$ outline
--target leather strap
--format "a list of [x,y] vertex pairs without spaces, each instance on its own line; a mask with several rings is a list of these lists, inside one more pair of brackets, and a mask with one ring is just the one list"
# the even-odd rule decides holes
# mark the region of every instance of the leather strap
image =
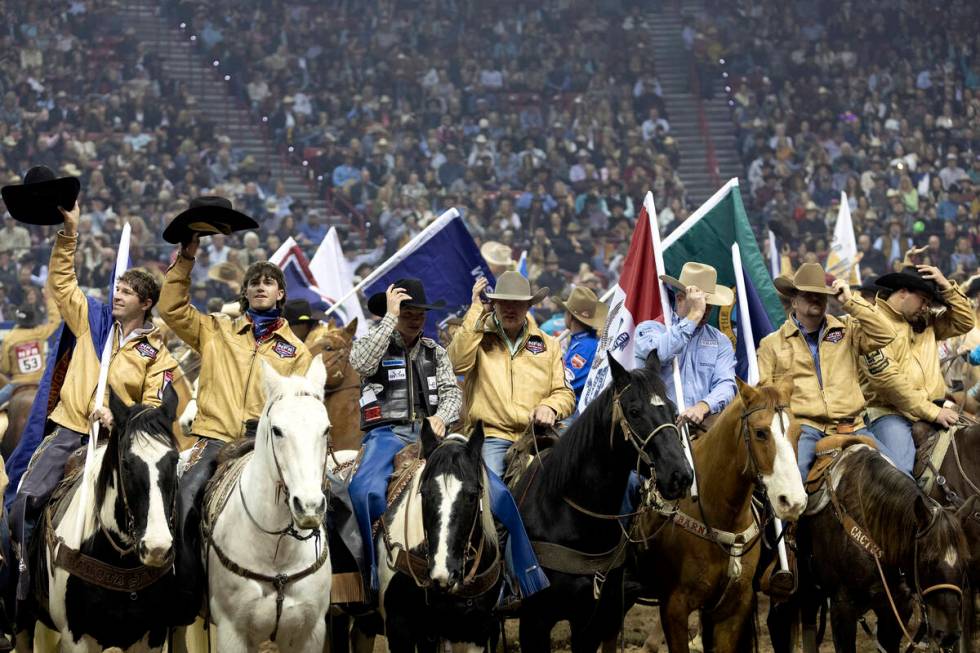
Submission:
[[625,533],[618,543],[610,550],[596,554],[585,553],[574,549],[550,542],[534,541],[532,545],[541,567],[564,573],[576,575],[584,575],[607,574],[611,571],[623,565],[626,559],[627,539]]
[[149,567],[144,565],[134,568],[119,568],[96,559],[66,545],[62,539],[58,538],[54,560],[55,565],[62,568],[68,573],[89,583],[108,590],[134,593],[145,589],[173,571],[174,554],[173,550],[161,567]]

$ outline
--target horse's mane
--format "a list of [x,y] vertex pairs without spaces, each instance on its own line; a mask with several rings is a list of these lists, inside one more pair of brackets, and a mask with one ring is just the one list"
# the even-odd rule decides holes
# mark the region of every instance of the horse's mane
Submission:
[[[842,477],[838,490],[841,500],[849,511],[858,507],[853,516],[863,523],[878,546],[882,548],[885,560],[891,565],[900,565],[915,556],[916,537],[921,530],[913,505],[924,499],[916,483],[874,450],[863,449],[852,453],[847,460],[847,471]],[[954,516],[939,508],[934,515],[934,522],[918,541],[918,556],[922,562],[934,562],[942,559],[951,548],[962,556],[965,550],[965,542]]]
[[127,437],[132,440],[143,438],[175,449],[179,447],[172,430],[172,424],[168,422],[163,411],[156,407],[142,404],[128,408],[129,414],[124,431],[118,427],[113,427],[106,442],[106,449],[96,482],[95,495],[97,506],[103,503],[109,483],[119,468],[120,446],[126,444]]
[[[582,466],[590,463],[591,459],[590,452],[609,447],[610,424],[615,387],[613,382],[588,405],[584,411],[562,435],[559,441],[550,451],[547,465],[542,465],[541,473],[543,477],[542,481],[556,494],[563,492],[568,485],[581,478]],[[637,388],[643,396],[651,396],[655,394],[667,401],[666,387],[660,377],[659,370],[644,367],[630,371],[630,384]]]

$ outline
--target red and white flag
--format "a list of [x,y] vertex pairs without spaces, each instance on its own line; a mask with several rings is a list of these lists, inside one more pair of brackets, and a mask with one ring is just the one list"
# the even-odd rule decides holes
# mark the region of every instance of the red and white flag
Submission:
[[[591,370],[580,398],[579,407],[580,412],[604,390],[610,381],[610,373],[606,353],[610,354],[629,371],[635,367],[634,348],[634,336],[636,325],[649,320],[665,321],[670,319],[669,310],[659,277],[658,262],[663,260],[659,250],[659,234],[655,223],[656,213],[653,204],[652,194],[648,194],[638,218],[618,284],[613,290],[608,317]],[[661,261],[659,269],[664,268]]]

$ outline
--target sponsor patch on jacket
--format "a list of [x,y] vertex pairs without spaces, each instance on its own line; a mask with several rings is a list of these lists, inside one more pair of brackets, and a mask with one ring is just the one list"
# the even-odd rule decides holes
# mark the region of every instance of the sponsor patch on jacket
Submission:
[[845,336],[844,329],[833,329],[826,334],[824,338],[824,342],[837,343],[843,340]]
[[543,340],[536,336],[531,336],[528,340],[525,346],[526,350],[535,355],[542,353],[546,351],[546,346]]
[[141,356],[152,360],[156,358],[159,351],[147,342],[143,341],[135,345],[135,349]]
[[884,371],[889,366],[890,362],[881,349],[868,353],[864,357],[869,373],[876,375]]
[[365,409],[363,413],[365,422],[369,422],[379,420],[382,416],[381,406],[372,406],[372,407]]
[[17,361],[18,370],[22,374],[27,374],[39,371],[43,367],[43,362],[39,345],[37,342],[30,342],[14,346],[14,350]]
[[403,359],[399,359],[386,359],[382,360],[381,365],[382,367],[386,368],[405,367],[405,362]]
[[610,348],[612,351],[616,351],[624,349],[627,345],[630,339],[630,335],[625,332],[617,336]]
[[281,358],[292,358],[296,356],[297,347],[287,342],[279,340],[274,346],[272,351]]
[[574,354],[569,362],[571,367],[575,369],[583,369],[587,362],[585,358],[578,354]]
[[388,381],[402,380],[406,380],[407,376],[407,371],[405,367],[400,367],[402,368],[390,369],[388,371]]

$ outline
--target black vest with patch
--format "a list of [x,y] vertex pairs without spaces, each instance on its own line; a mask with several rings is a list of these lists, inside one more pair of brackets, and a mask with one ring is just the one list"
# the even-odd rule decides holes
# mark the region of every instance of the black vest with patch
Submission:
[[436,343],[428,338],[421,338],[419,345],[419,351],[414,361],[409,360],[407,351],[391,340],[375,373],[371,376],[362,380],[361,395],[361,430],[365,432],[378,427],[396,424],[406,424],[435,414],[438,406],[438,394],[436,376]]

